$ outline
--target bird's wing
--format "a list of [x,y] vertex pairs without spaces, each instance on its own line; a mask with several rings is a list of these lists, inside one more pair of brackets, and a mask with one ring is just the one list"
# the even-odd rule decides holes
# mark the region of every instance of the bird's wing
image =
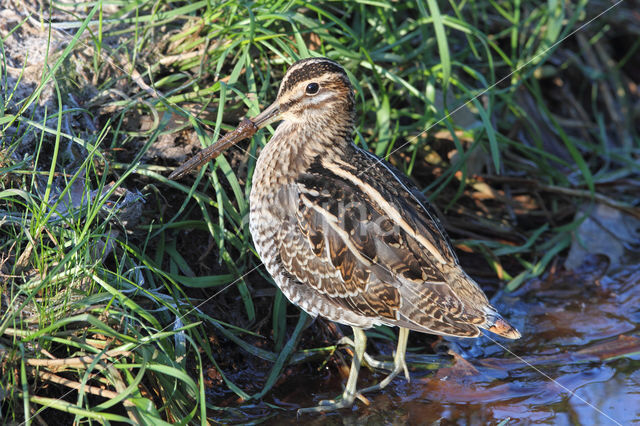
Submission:
[[[408,181],[398,181],[392,170],[368,159],[365,154],[358,154],[347,164],[329,163],[320,159],[304,174],[299,177],[292,191],[297,197],[295,222],[298,228],[284,227],[290,235],[281,235],[280,257],[288,271],[300,282],[310,286],[335,303],[364,317],[378,317],[389,323],[423,331],[462,336],[475,336],[480,334],[475,324],[486,322],[485,312],[475,308],[466,291],[459,294],[447,275],[459,269],[456,259],[443,231],[423,200],[406,192],[413,190],[413,185],[407,188]],[[489,305],[482,291],[477,287],[471,289],[472,296]]]

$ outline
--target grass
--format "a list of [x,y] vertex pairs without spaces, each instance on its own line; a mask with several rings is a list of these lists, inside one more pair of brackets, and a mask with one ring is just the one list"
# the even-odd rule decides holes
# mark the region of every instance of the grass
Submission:
[[[632,11],[623,3],[572,36],[574,31],[611,5],[607,2],[439,2],[427,0],[412,6],[389,0],[315,3],[296,1],[252,2],[101,1],[75,5],[54,0],[43,9],[28,1],[16,6],[17,16],[0,28],[2,56],[0,106],[0,265],[2,296],[0,314],[1,418],[16,423],[39,421],[55,414],[68,422],[206,423],[206,419],[250,421],[252,407],[267,407],[267,417],[280,412],[267,398],[286,366],[327,357],[336,349],[322,337],[322,322],[303,334],[307,320],[276,291],[252,247],[247,221],[249,184],[259,150],[269,138],[268,130],[201,170],[195,179],[172,183],[164,177],[195,146],[205,145],[275,99],[279,80],[294,59],[325,54],[346,66],[357,92],[359,118],[356,141],[410,174],[447,216],[447,227],[472,275],[497,277],[509,291],[543,272],[569,248],[574,232],[584,218],[578,207],[606,203],[637,215],[638,137],[637,40],[624,14]],[[16,56],[16,35],[40,39],[43,56],[35,74],[28,55]],[[239,358],[265,373],[259,384],[233,379]],[[219,398],[207,397],[208,387],[223,389]],[[245,405],[225,402],[234,393]],[[388,329],[376,334],[389,339]]]

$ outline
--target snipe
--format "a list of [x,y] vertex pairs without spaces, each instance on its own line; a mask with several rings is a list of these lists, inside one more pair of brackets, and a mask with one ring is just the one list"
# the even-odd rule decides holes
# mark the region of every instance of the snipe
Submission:
[[324,411],[351,406],[357,394],[356,383],[361,362],[365,353],[366,338],[363,329],[382,324],[401,328],[391,374],[378,384],[360,392],[383,388],[402,371],[408,376],[405,359],[408,330],[451,336],[476,337],[484,329],[511,339],[520,338],[519,332],[507,323],[489,303],[482,290],[461,268],[447,236],[423,194],[401,172],[369,152],[354,145],[355,101],[352,87],[345,71],[338,63],[326,58],[300,60],[291,66],[282,81],[276,101],[252,120],[245,119],[238,128],[173,172],[169,178],[177,178],[219,154],[222,150],[275,121],[281,121],[270,141],[261,152],[254,172],[250,197],[250,229],[257,251],[271,276],[288,299],[314,317],[318,315],[353,327],[355,350],[349,377],[342,398],[303,411]]

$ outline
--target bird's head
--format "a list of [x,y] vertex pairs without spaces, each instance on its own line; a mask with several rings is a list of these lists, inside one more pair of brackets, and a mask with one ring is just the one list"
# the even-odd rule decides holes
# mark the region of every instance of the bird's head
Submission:
[[355,100],[353,88],[343,67],[334,61],[327,58],[311,58],[298,61],[289,68],[282,81],[276,101],[252,119],[244,119],[237,129],[227,134],[216,143],[201,151],[169,175],[169,179],[177,179],[185,175],[191,170],[216,157],[227,148],[244,139],[251,137],[258,130],[278,121],[283,121],[290,130],[293,126],[309,135],[316,135],[311,140],[318,141],[319,138],[345,142],[349,141],[355,125]]
[[311,58],[298,61],[289,68],[281,83],[276,101],[251,120],[259,128],[280,120],[312,127],[332,127],[339,126],[352,130],[355,119],[355,102],[353,88],[343,67],[334,61],[327,58]]

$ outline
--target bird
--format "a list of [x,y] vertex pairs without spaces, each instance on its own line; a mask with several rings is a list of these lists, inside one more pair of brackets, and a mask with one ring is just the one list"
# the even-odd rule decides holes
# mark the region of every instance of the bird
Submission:
[[[299,413],[328,411],[351,407],[360,394],[384,388],[401,372],[409,379],[405,358],[409,331],[460,337],[479,337],[482,329],[509,339],[520,338],[520,332],[508,323],[490,303],[481,288],[462,268],[446,232],[426,197],[409,178],[389,163],[355,144],[356,105],[354,90],[346,71],[337,61],[323,57],[313,57],[294,62],[284,75],[275,101],[255,117],[243,120],[239,127],[174,171],[169,178],[177,179],[218,155],[226,148],[275,122],[280,122],[257,160],[251,183],[249,228],[256,250],[268,272],[287,299],[313,317],[321,317],[352,327],[354,352],[348,378],[342,395],[333,400],[321,401],[319,406],[300,409]],[[365,329],[381,325],[399,327],[398,342],[390,374],[377,385],[358,391],[357,381],[366,346]]]

